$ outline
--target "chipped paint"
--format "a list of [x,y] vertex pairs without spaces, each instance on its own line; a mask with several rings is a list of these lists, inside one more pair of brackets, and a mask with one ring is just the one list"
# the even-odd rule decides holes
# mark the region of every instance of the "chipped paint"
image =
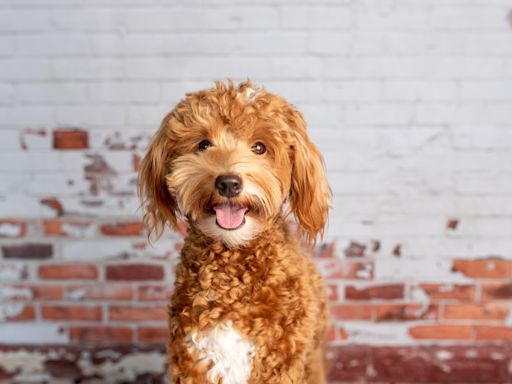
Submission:
[[10,223],[2,222],[4,223],[0,223],[0,237],[18,237],[22,236],[23,231],[23,227],[21,224],[17,223]]
[[0,367],[7,372],[12,373],[18,372],[23,375],[30,374],[40,374],[44,372],[44,362],[47,357],[45,354],[35,351],[30,352],[22,349],[22,350],[10,352],[2,352],[0,349]]
[[12,303],[0,303],[0,322],[6,321],[7,320],[11,318],[14,318],[18,316],[22,313],[25,306],[24,304],[15,302],[10,302]]
[[75,223],[71,224],[66,222],[62,224],[61,230],[64,234],[72,237],[83,238],[90,238],[94,236],[96,230],[96,226],[92,224],[88,223]]
[[106,161],[103,156],[96,154],[86,154],[86,156],[92,162],[84,166],[85,179],[90,182],[90,193],[95,196],[99,195],[103,191],[109,193],[113,191],[113,179],[117,173]]
[[0,300],[18,300],[22,299],[24,300],[28,300],[33,298],[33,293],[31,289],[24,287],[18,287],[4,286],[0,288]]
[[148,352],[146,353],[140,352],[124,356],[115,362],[109,359],[100,364],[93,363],[91,359],[86,357],[80,359],[78,364],[84,374],[88,376],[97,375],[106,379],[110,382],[133,381],[136,379],[138,374],[147,373],[161,374],[164,370],[165,364],[165,356],[157,352]]
[[453,358],[453,353],[450,352],[445,350],[440,350],[436,352],[436,358],[440,360],[449,360]]

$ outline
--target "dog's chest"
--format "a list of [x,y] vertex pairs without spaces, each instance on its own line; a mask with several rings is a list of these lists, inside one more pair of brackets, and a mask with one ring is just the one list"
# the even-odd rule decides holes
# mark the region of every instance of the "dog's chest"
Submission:
[[205,332],[189,334],[187,338],[187,343],[190,353],[196,356],[198,360],[204,360],[213,365],[208,371],[207,376],[211,383],[217,383],[221,378],[223,384],[243,384],[247,383],[251,372],[252,358],[254,354],[254,347],[250,341],[243,338],[240,334],[233,326],[232,321],[227,321]]

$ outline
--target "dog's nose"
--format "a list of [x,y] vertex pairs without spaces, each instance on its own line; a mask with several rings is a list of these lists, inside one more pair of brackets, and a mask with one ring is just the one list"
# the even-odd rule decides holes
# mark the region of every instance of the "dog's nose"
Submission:
[[235,175],[231,174],[227,174],[225,175],[221,175],[216,178],[215,182],[215,186],[221,196],[229,198],[237,196],[241,192],[242,188],[242,182],[241,178]]

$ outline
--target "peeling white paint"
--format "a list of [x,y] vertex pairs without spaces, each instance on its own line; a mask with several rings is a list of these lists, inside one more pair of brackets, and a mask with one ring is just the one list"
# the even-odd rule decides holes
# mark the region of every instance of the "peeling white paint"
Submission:
[[21,280],[25,272],[25,267],[23,263],[0,263],[0,281],[13,280]]
[[408,335],[408,328],[402,324],[379,324],[368,322],[343,322],[343,328],[349,336],[350,343],[361,344],[384,345],[410,345],[415,341]]
[[454,354],[450,352],[445,350],[440,350],[436,352],[436,358],[443,361],[452,359],[453,355]]
[[10,303],[0,303],[0,322],[6,321],[7,319],[16,317],[22,313],[25,306],[23,303],[12,302]]
[[67,223],[63,223],[61,229],[63,233],[67,235],[72,237],[83,238],[90,238],[94,236],[96,228],[94,224],[74,224],[74,225]]
[[69,339],[67,333],[61,332],[60,325],[48,323],[0,323],[0,343],[11,344],[27,344],[31,345],[52,344],[57,344],[68,343]]
[[22,225],[20,224],[3,223],[1,224],[0,225],[0,236],[11,237],[17,237],[21,236],[22,232]]
[[45,369],[44,363],[47,358],[46,355],[36,351],[31,352],[24,350],[18,350],[11,352],[4,352],[0,351],[0,367],[7,372],[12,373],[19,371],[22,374],[32,374],[43,373]]
[[5,300],[16,300],[23,299],[28,300],[33,298],[33,294],[31,289],[24,287],[17,287],[5,286],[0,288],[0,299]]
[[110,383],[116,383],[122,381],[134,381],[138,374],[147,373],[161,374],[165,369],[165,355],[155,352],[138,352],[126,356],[116,362],[110,361],[106,361],[101,364],[93,364],[89,358],[81,358],[78,363],[82,371],[86,375],[98,375],[103,378],[101,382]]

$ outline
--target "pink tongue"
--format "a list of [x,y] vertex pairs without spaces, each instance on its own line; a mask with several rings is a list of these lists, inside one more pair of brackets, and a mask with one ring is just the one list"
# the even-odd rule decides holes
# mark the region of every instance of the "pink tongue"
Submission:
[[216,214],[216,218],[218,225],[225,229],[234,229],[238,227],[242,224],[247,208],[234,206],[227,204],[222,204],[214,207]]

